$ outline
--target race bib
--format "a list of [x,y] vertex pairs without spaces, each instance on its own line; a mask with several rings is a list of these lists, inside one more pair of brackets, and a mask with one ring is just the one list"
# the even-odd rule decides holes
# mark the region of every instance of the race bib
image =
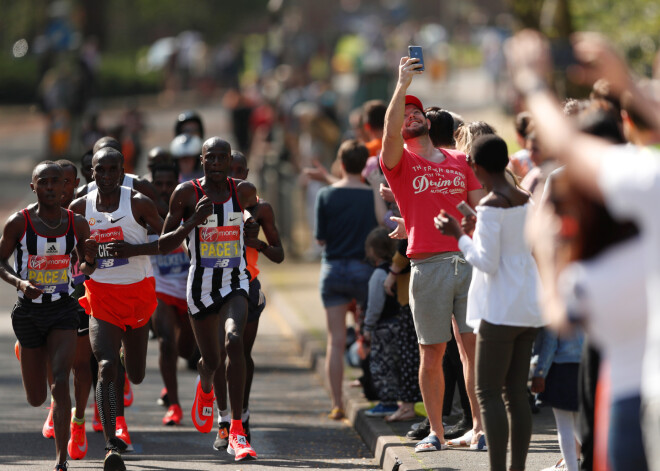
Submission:
[[68,292],[70,257],[69,255],[46,255],[42,256],[36,255],[28,255],[27,279],[37,284],[40,289],[46,294],[53,294],[57,293]]
[[79,263],[78,262],[73,265],[72,270],[72,285],[75,286],[81,284],[86,280],[86,276],[80,269]]
[[[242,218],[239,217],[236,221],[237,225],[217,226],[217,215],[213,214],[202,225],[198,226],[199,234],[199,245],[201,262],[201,266],[208,268],[230,268],[239,267],[242,255],[241,250],[241,226]],[[229,216],[233,214],[241,214],[232,212]]]
[[189,258],[182,246],[170,253],[165,255],[158,255],[156,259],[158,269],[160,274],[164,276],[177,274],[188,271],[190,264]]
[[97,255],[98,269],[104,269],[111,268],[128,264],[128,259],[124,258],[113,258],[110,254],[107,247],[110,242],[124,240],[123,231],[121,227],[115,227],[115,228],[95,230],[91,232],[91,238],[98,242],[99,246]]

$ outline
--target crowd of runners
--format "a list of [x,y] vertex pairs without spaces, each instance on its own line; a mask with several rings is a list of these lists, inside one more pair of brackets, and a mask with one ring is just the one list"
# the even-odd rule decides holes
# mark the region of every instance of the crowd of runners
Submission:
[[[391,102],[369,101],[360,108],[352,136],[340,145],[332,170],[319,166],[306,170],[316,240],[323,249],[320,290],[327,318],[326,370],[331,390],[330,420],[345,418],[342,388],[349,311],[354,314],[358,331],[356,347],[364,372],[360,382],[367,397],[378,402],[364,414],[389,421],[414,420],[416,402],[422,400],[428,417],[408,431],[418,453],[461,447],[488,452],[491,470],[524,470],[532,432],[532,410],[538,401],[552,407],[563,459],[549,469],[660,470],[660,457],[655,438],[660,438],[660,333],[657,292],[660,261],[655,194],[660,191],[660,93],[655,81],[635,81],[625,64],[600,37],[585,34],[575,38],[575,77],[592,87],[589,99],[558,101],[548,82],[552,69],[548,42],[537,32],[523,31],[510,40],[506,48],[512,82],[527,109],[514,119],[521,150],[511,155],[507,143],[485,121],[465,122],[456,112],[432,106],[407,92],[415,76],[424,72],[418,58],[402,57]],[[123,411],[132,401],[131,385],[144,381],[150,328],[158,339],[163,389],[157,401],[167,407],[163,425],[178,425],[183,417],[177,380],[177,358],[192,359],[198,373],[190,419],[199,432],[217,431],[213,446],[242,460],[258,456],[250,444],[249,399],[254,369],[251,353],[265,301],[258,278],[259,253],[279,264],[285,259],[272,208],[248,181],[248,159],[220,137],[205,138],[201,116],[187,111],[177,118],[173,142],[150,150],[147,176],[127,175],[119,142],[104,136],[81,159],[82,187],[75,164],[66,160],[41,162],[33,170],[31,187],[38,201],[9,217],[0,240],[0,278],[17,288],[18,299],[11,316],[27,400],[34,407],[52,399],[42,434],[56,443],[56,470],[67,470],[67,458],[80,459],[87,453],[85,410],[91,391],[94,404],[93,429],[105,435],[104,471],[126,470],[121,454],[133,448]],[[447,427],[456,388],[463,418]],[[74,377],[73,409],[69,388],[70,370]]]
[[[107,471],[126,469],[121,455],[133,449],[124,414],[133,401],[131,386],[144,380],[150,328],[158,339],[160,369],[164,386],[158,402],[167,407],[163,425],[179,425],[183,418],[177,382],[177,358],[193,359],[199,372],[190,419],[200,432],[218,431],[213,447],[235,455],[236,461],[258,456],[249,443],[249,397],[254,369],[251,353],[265,301],[257,276],[259,253],[278,263],[285,258],[271,205],[258,197],[256,188],[245,180],[248,174],[247,159],[219,137],[204,139],[202,120],[195,112],[184,112],[176,120],[175,137],[168,149],[157,147],[149,152],[149,173],[142,177],[125,173],[120,143],[104,136],[81,159],[80,171],[87,182],[81,187],[76,164],[66,160],[40,162],[33,170],[31,187],[38,201],[8,218],[0,243],[0,277],[17,288],[19,298],[12,312],[12,324],[17,337],[16,348],[28,402],[35,407],[44,403],[51,394],[51,406],[43,428],[43,437],[54,438],[57,460],[54,470],[67,470],[67,458],[83,459],[87,452],[85,411],[91,390],[94,402],[93,430],[104,434],[106,454],[103,467]],[[69,375],[74,372],[74,408],[70,399]],[[217,422],[213,412],[217,401]]]

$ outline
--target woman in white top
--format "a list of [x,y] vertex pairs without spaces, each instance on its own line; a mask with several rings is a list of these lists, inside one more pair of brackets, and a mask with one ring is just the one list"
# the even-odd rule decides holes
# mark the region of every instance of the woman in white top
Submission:
[[[466,235],[457,221],[444,211],[435,218],[435,225],[444,234],[456,237],[467,261],[474,267],[467,303],[467,322],[477,332],[476,363],[476,390],[488,443],[490,466],[491,471],[524,470],[532,429],[531,413],[527,399],[527,382],[532,346],[539,327],[543,324],[537,300],[538,271],[530,250],[524,239],[524,226],[530,203],[528,194],[519,189],[506,178],[505,169],[509,161],[506,143],[497,135],[485,135],[474,141],[470,162],[478,179],[489,193],[477,205],[477,220],[473,239]],[[509,431],[508,413],[511,418],[511,467],[506,468],[506,454]],[[485,449],[485,438],[481,438],[481,443]],[[506,407],[501,395],[504,391]]]

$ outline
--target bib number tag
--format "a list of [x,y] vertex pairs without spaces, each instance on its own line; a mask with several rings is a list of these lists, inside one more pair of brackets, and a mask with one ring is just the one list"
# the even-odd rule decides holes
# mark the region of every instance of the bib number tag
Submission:
[[100,229],[91,232],[91,238],[97,241],[99,244],[97,257],[98,261],[98,269],[104,269],[111,268],[128,264],[128,258],[113,258],[108,249],[108,244],[115,241],[124,241],[123,231],[121,227],[116,227],[108,229]]
[[42,289],[44,293],[49,294],[68,292],[70,259],[69,255],[46,255],[42,256],[34,255],[28,255],[28,265],[27,276],[28,281],[32,281]]

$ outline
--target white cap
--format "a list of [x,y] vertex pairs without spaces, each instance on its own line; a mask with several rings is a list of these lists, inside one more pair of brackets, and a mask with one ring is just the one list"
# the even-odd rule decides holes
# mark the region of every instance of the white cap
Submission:
[[170,148],[170,152],[173,158],[175,159],[187,156],[198,156],[201,154],[202,146],[202,142],[201,138],[195,135],[187,134],[179,134],[172,142]]

